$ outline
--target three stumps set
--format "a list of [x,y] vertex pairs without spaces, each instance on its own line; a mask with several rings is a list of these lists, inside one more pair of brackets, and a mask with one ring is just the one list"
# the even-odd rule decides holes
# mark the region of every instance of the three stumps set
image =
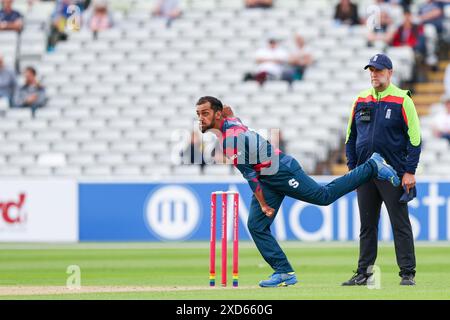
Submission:
[[232,225],[233,231],[233,262],[232,271],[233,287],[238,287],[238,244],[239,204],[239,193],[234,191],[217,191],[211,193],[211,214],[210,237],[210,275],[209,279],[211,288],[215,286],[216,276],[216,229],[217,221],[216,217],[217,205],[217,196],[221,196],[221,257],[221,283],[222,287],[226,287],[227,283],[227,224],[228,200],[228,194],[233,198],[233,221]]

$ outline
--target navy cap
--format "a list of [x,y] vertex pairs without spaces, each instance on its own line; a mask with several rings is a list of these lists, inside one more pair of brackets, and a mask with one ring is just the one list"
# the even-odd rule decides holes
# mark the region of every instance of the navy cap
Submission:
[[390,70],[394,68],[393,67],[392,62],[389,57],[384,54],[377,54],[371,58],[368,65],[367,65],[363,68],[366,69],[371,66],[379,70],[388,69]]

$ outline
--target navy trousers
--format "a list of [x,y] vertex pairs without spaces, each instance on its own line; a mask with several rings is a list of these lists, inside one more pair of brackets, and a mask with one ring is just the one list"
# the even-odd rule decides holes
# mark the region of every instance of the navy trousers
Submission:
[[415,275],[416,262],[415,255],[414,240],[411,223],[409,217],[408,205],[405,203],[400,203],[399,200],[404,191],[402,187],[394,187],[388,181],[371,180],[357,189],[357,193],[361,224],[360,235],[360,253],[357,273],[367,273],[368,267],[374,265],[377,257],[378,235],[378,225],[380,217],[380,212],[383,201],[385,203],[392,226],[397,263],[400,268],[399,276],[410,275]]
[[[277,212],[285,196],[288,196],[309,203],[323,206],[327,206],[342,196],[352,191],[377,175],[377,167],[374,161],[370,160],[343,176],[334,180],[327,185],[321,186],[306,174],[296,160],[288,155],[281,154],[279,161],[279,169],[277,173],[273,175],[261,175],[260,180],[264,197],[268,205],[273,208]],[[276,214],[271,218],[267,217],[262,211],[259,203],[253,194],[247,226],[259,251],[265,260],[273,269],[277,273],[282,273],[293,272],[293,269],[288,260],[285,254],[270,231],[270,227],[274,220]]]

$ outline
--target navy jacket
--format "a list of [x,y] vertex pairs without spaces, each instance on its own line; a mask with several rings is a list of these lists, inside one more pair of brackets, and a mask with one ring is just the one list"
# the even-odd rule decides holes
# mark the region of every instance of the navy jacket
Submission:
[[421,149],[421,137],[419,119],[415,107],[408,90],[402,90],[391,83],[386,90],[378,93],[372,88],[361,92],[354,102],[348,125],[346,143],[347,164],[350,170],[363,163],[369,159],[373,152],[378,152],[384,157],[387,163],[394,167],[400,177],[406,172],[414,174],[418,165]]

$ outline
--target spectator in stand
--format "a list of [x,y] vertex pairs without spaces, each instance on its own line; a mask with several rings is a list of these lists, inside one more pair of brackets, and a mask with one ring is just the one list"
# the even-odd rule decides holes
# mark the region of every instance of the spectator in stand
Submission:
[[288,61],[289,57],[288,51],[283,48],[279,46],[279,40],[274,37],[270,37],[268,41],[268,45],[264,48],[260,48],[256,53],[256,61],[257,67],[254,73],[250,73],[246,74],[244,80],[255,80],[262,84],[267,80],[291,80],[286,78],[285,77],[285,67]]
[[[66,30],[69,28],[73,29],[73,31],[77,31],[81,29],[81,16],[77,17],[76,18],[75,14],[80,14],[88,8],[92,0],[56,0],[55,8],[51,16],[51,21],[50,30],[47,43],[47,51],[52,52],[59,41],[63,41],[67,40],[68,36]],[[74,24],[67,26],[67,24],[69,17],[73,17]],[[79,11],[77,12],[75,7],[74,9],[74,5],[78,7]]]
[[114,26],[114,22],[113,17],[108,6],[108,0],[94,0],[91,12],[87,12],[86,25],[94,34],[95,38],[99,32],[112,28]]
[[70,17],[69,8],[73,3],[73,0],[57,0],[56,5],[55,3],[55,8],[51,16],[51,20],[50,31],[47,42],[47,51],[50,52],[54,51],[55,45],[56,47],[57,42],[67,40],[68,36],[66,32],[66,27],[67,19]]
[[306,69],[309,66],[314,62],[313,57],[311,49],[305,45],[305,41],[303,37],[298,33],[295,37],[295,49],[291,53],[288,60],[289,67],[287,71],[284,72],[283,79],[286,80],[292,79],[293,80],[301,80]]
[[423,24],[430,24],[434,26],[438,34],[441,34],[443,30],[444,17],[444,13],[441,5],[438,1],[432,0],[427,0],[426,2],[419,6],[419,18]]
[[180,0],[158,0],[158,1],[153,11],[153,15],[157,17],[161,17],[168,20],[166,22],[167,27],[170,27],[173,21],[182,15],[181,5],[180,4]]
[[12,8],[13,0],[2,0],[2,8],[0,11],[0,31],[12,31],[21,32],[23,28],[23,18],[21,14]]
[[16,80],[16,76],[13,70],[7,69],[4,65],[4,60],[2,55],[0,53],[0,98],[8,99],[8,103],[11,108],[14,94],[17,84]]
[[403,11],[410,11],[410,7],[412,3],[413,0],[385,0],[385,2],[389,2],[389,3],[394,5],[399,6],[401,7]]
[[436,136],[440,138],[446,139],[450,142],[450,97],[449,95],[445,95],[443,99],[444,101],[445,107],[445,111],[437,113],[435,117],[435,121],[433,123],[433,131],[435,135]]
[[25,84],[17,91],[14,100],[14,107],[21,108],[31,108],[32,116],[34,117],[37,109],[41,108],[46,105],[47,99],[45,89],[37,80],[37,76],[36,71],[33,67],[27,67],[24,71]]
[[245,0],[245,6],[248,8],[262,8],[266,9],[268,8],[272,8],[273,4],[273,0]]
[[351,25],[356,25],[360,23],[360,20],[358,16],[358,9],[357,5],[353,3],[349,0],[340,0],[340,2],[336,5],[335,10],[334,18],[335,20],[338,24]]
[[88,9],[92,1],[90,0],[74,0],[74,3],[79,7],[81,11],[84,11]]
[[408,11],[404,11],[404,22],[391,37],[391,41],[392,46],[397,47],[406,46],[412,48],[415,52],[425,58],[427,53],[426,49],[424,31],[422,25],[415,24],[413,20],[413,15]]
[[427,55],[426,64],[432,67],[432,70],[437,71],[438,69],[438,58],[436,52],[437,44],[440,36],[443,32],[444,28],[444,14],[443,10],[441,6],[437,1],[431,0],[427,0],[427,2],[423,4],[419,7],[419,18],[421,23],[424,24],[424,30],[426,41]]
[[391,3],[396,3],[402,7],[404,11],[410,11],[410,7],[413,1],[414,0],[390,0]]

